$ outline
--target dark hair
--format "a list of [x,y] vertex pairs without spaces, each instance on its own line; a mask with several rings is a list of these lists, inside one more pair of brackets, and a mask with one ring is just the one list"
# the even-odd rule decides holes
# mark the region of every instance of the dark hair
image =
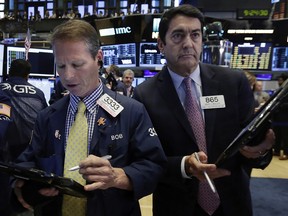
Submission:
[[9,76],[15,76],[25,78],[28,76],[31,70],[31,64],[27,61],[23,59],[16,59],[12,61],[9,70]]
[[102,60],[98,60],[98,64],[101,70],[103,67],[103,61]]
[[284,73],[280,73],[282,74],[278,76],[278,80],[280,78],[282,78],[284,82],[288,77],[288,75]]
[[109,66],[110,74],[112,72],[113,75],[114,73],[117,77],[121,77],[122,75],[120,71],[120,68],[116,65],[112,64]]
[[159,36],[165,45],[166,44],[165,37],[166,34],[168,30],[171,20],[177,15],[182,15],[199,19],[199,20],[201,24],[201,30],[203,34],[204,21],[204,17],[202,13],[195,7],[191,5],[185,4],[184,4],[177,7],[172,8],[168,10],[162,15],[161,20],[159,24]]

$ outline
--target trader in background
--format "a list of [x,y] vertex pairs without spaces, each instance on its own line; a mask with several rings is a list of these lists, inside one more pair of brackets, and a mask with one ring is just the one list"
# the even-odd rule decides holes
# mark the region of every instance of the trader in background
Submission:
[[9,126],[7,130],[6,138],[5,143],[5,150],[6,152],[5,157],[5,161],[14,161],[19,155],[28,145],[30,141],[34,125],[38,112],[43,109],[47,107],[47,103],[43,92],[39,89],[28,82],[28,79],[31,68],[31,64],[27,61],[23,59],[17,59],[12,61],[9,70],[8,79],[0,84],[0,88],[2,89],[4,94],[11,100],[12,108],[12,112],[13,122]]
[[[11,122],[11,103],[9,98],[5,95],[1,89],[0,90],[0,161],[3,162],[4,160],[5,154],[4,150],[6,130],[7,130],[8,126]],[[10,195],[9,178],[11,177],[4,173],[0,173],[0,183],[1,187],[0,198],[0,215],[3,216],[10,216],[12,211],[11,210],[9,197]]]
[[[273,130],[268,130],[265,141],[255,144],[256,146],[245,146],[219,167],[214,164],[218,157],[243,128],[254,112],[254,99],[248,80],[242,72],[218,66],[199,63],[202,50],[204,16],[200,11],[191,5],[183,5],[167,10],[162,16],[159,26],[159,32],[158,45],[159,49],[165,56],[167,64],[158,74],[142,83],[135,88],[133,97],[143,103],[148,111],[167,157],[168,157],[168,168],[153,194],[153,216],[182,216],[186,215],[201,216],[253,216],[249,184],[250,178],[246,170],[246,166],[264,168],[268,165],[272,157],[272,147],[274,140]],[[216,189],[214,193],[203,175],[204,170],[213,179]]]
[[4,142],[6,134],[6,129],[7,131],[8,126],[11,122],[11,104],[10,99],[6,96],[2,90],[1,88],[0,90],[0,153],[1,151],[0,157],[0,161],[3,161],[2,155],[2,151],[4,146]]
[[[283,104],[280,105],[280,106],[273,115],[273,119],[272,123],[276,138],[274,148],[274,155],[279,157],[280,160],[288,160],[288,98],[286,98]],[[284,73],[282,73],[277,79],[279,87],[288,79],[288,75]]]
[[123,72],[122,81],[124,83],[126,91],[125,90],[124,95],[129,96],[127,97],[132,97],[133,95],[134,87],[132,85],[134,78],[134,71],[130,69],[127,69]]
[[258,81],[260,80],[256,81],[254,91],[254,96],[255,100],[257,100],[259,104],[260,107],[267,101],[269,100],[270,96],[268,93],[263,90],[263,81]]
[[[39,89],[27,82],[31,68],[31,64],[27,61],[23,59],[17,59],[12,61],[10,66],[7,80],[0,83],[0,89],[4,96],[8,98],[11,105],[11,119],[1,143],[2,156],[1,160],[5,162],[14,162],[20,153],[28,146],[30,142],[35,121],[39,111],[47,107],[46,99],[43,92]],[[0,194],[9,202],[10,190],[9,182],[6,177],[6,182],[1,183],[3,189]],[[10,207],[10,203],[6,207],[6,209]],[[0,213],[1,216],[6,214]]]
[[50,96],[49,102],[49,106],[50,105],[54,103],[65,96],[69,94],[69,92],[62,84],[59,77],[55,77],[57,78],[54,78],[54,87],[52,92]]
[[110,66],[106,68],[106,86],[112,90],[113,91],[115,91],[121,94],[124,94],[125,96],[125,87],[122,81],[122,78],[121,73],[119,67],[113,64],[112,65],[108,65]]

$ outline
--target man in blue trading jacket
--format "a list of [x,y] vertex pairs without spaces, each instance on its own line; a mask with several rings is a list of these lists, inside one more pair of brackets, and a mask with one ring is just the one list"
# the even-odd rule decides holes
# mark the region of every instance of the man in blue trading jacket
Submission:
[[16,59],[11,62],[9,70],[9,75],[8,79],[0,84],[0,87],[5,95],[10,99],[13,108],[12,111],[13,122],[9,126],[6,136],[6,145],[7,152],[5,161],[14,161],[19,155],[28,145],[30,141],[36,117],[39,111],[47,107],[47,103],[43,92],[28,82],[28,79],[31,68],[31,64],[27,61],[23,59]]
[[[9,98],[5,95],[1,89],[0,90],[0,161],[2,162],[4,159],[4,153],[5,155],[4,148],[4,142],[7,128],[11,121],[11,104]],[[10,178],[7,174],[3,173],[0,172],[0,183],[1,187],[0,200],[0,215],[3,216],[9,216],[11,213],[9,197],[10,191],[9,182],[9,178]]]
[[[2,151],[3,149],[3,145],[5,138],[6,131],[10,122],[11,122],[11,104],[10,100],[4,93],[0,88],[0,146],[1,146],[0,150]],[[1,156],[1,162],[2,160],[2,153]]]
[[[47,215],[107,216],[140,216],[141,212],[138,200],[154,191],[155,187],[163,172],[166,162],[166,158],[145,107],[139,102],[110,90],[100,81],[99,74],[100,62],[104,59],[96,31],[88,22],[73,19],[57,26],[51,36],[51,42],[54,54],[58,74],[64,87],[69,91],[69,96],[64,97],[51,105],[46,109],[39,113],[30,146],[20,156],[17,161],[21,166],[33,167],[65,177],[68,170],[65,159],[70,158],[70,150],[71,143],[69,137],[73,136],[74,122],[78,122],[78,109],[77,104],[83,107],[83,102],[86,108],[81,124],[88,124],[88,136],[80,143],[75,143],[79,150],[88,151],[85,157],[73,162],[81,168],[75,172],[83,183],[84,189],[90,193],[87,199],[79,198],[77,204],[82,203],[82,215],[74,212],[65,215],[68,206],[70,211],[74,206],[68,205],[67,196],[71,200],[75,199],[60,193],[56,188],[44,186],[37,191],[28,191],[34,196],[40,194],[49,199],[41,205],[35,206],[34,214]],[[18,199],[25,208],[32,208],[21,194],[27,182],[16,180],[14,191]],[[100,157],[111,154],[112,159],[108,160]],[[84,142],[86,146],[80,147]],[[83,121],[86,116],[86,123]]]

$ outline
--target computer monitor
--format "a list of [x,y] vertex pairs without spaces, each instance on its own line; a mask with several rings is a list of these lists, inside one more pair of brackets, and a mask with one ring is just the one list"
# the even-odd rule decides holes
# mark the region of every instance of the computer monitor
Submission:
[[[28,56],[28,60],[31,64],[32,67],[31,70],[30,76],[43,77],[53,77],[55,73],[55,66],[54,61],[53,50],[49,49],[39,48],[30,48],[29,51]],[[8,72],[12,61],[16,59],[25,59],[25,49],[24,47],[20,47],[8,46],[7,49],[7,74]]]
[[136,67],[136,44],[134,43],[128,43],[124,44],[120,44],[108,45],[101,46],[101,48],[103,52],[104,57],[103,61],[103,65],[104,67],[108,67],[109,65],[114,64],[121,68],[128,67],[128,68],[132,67]]
[[272,63],[271,70],[274,71],[288,71],[288,47],[274,47],[273,50],[272,59]]
[[203,63],[212,64],[230,67],[231,62],[231,58],[232,54],[233,43],[227,40],[211,40],[213,41],[208,41],[203,43],[202,58],[202,60],[201,60]]
[[157,43],[157,42],[143,42],[139,44],[139,67],[151,67],[155,68],[160,69],[163,67],[166,62],[166,60],[164,56],[159,50]]
[[47,103],[49,103],[49,102],[51,95],[52,92],[54,88],[54,80],[52,80],[42,77],[44,78],[39,77],[37,78],[29,77],[28,82],[35,86],[36,87],[42,90],[43,92]]
[[272,52],[272,43],[260,42],[251,42],[249,43],[233,43],[233,50],[231,62],[231,67],[234,68],[252,70],[270,70],[271,68],[270,59]]
[[4,44],[0,44],[0,76],[3,76],[4,59],[5,45]]

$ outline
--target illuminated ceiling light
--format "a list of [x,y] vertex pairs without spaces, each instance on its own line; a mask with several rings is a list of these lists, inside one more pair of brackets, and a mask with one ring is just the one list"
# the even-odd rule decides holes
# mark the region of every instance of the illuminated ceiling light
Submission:
[[274,30],[272,29],[258,29],[260,30],[256,30],[256,34],[273,34]]
[[274,30],[272,29],[228,29],[227,33],[230,34],[273,34]]
[[253,37],[245,37],[244,40],[247,41],[252,41],[253,39]]

